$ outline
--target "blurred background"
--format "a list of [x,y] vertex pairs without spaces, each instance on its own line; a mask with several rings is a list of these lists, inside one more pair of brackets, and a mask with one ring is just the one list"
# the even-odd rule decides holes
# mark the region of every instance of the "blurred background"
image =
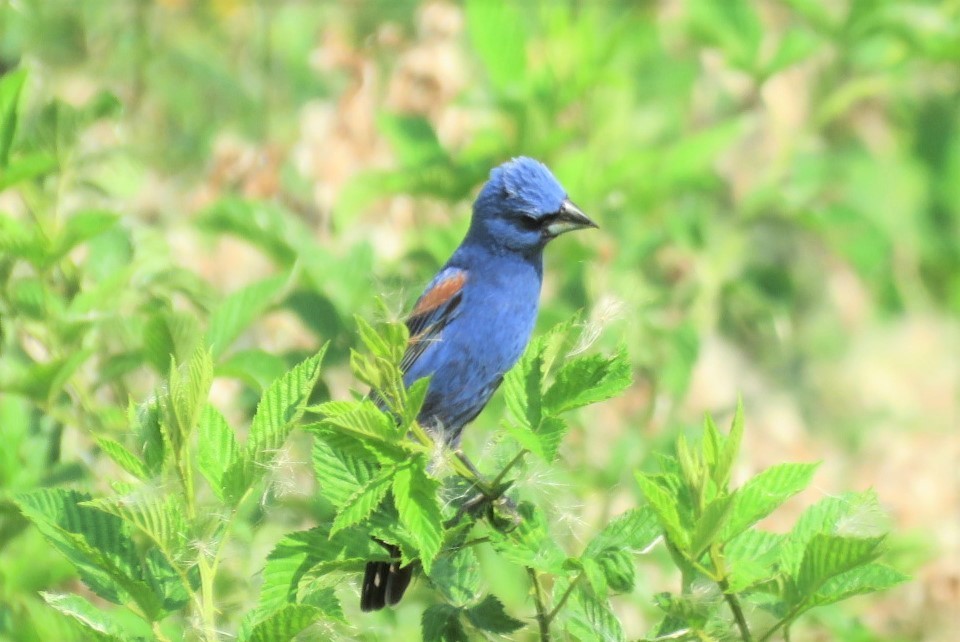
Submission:
[[[960,2],[954,0],[672,0],[573,2],[126,0],[116,2],[0,1],[0,70],[29,69],[20,133],[22,151],[46,160],[33,183],[0,193],[0,213],[41,225],[93,210],[119,214],[119,223],[69,254],[77,273],[47,292],[44,279],[2,294],[7,328],[0,357],[0,428],[8,447],[0,495],[56,482],[104,489],[113,469],[96,450],[92,434],[124,434],[126,400],[145,400],[166,369],[168,353],[188,355],[216,300],[275,274],[285,286],[264,289],[263,313],[219,365],[214,401],[239,425],[250,414],[263,384],[324,341],[331,341],[322,394],[344,399],[353,385],[347,362],[356,315],[399,317],[460,240],[468,224],[471,201],[491,167],[521,153],[545,161],[600,230],[561,238],[548,248],[540,330],[581,311],[583,349],[628,348],[637,379],[627,395],[580,414],[557,469],[534,471],[525,482],[560,508],[556,527],[568,531],[572,548],[607,519],[640,501],[631,471],[650,468],[681,432],[696,436],[705,411],[725,422],[742,394],[748,426],[740,479],[778,462],[821,460],[813,487],[764,524],[783,531],[812,501],[848,490],[876,489],[893,533],[888,561],[913,577],[894,591],[816,612],[794,634],[808,640],[955,640],[960,629]],[[34,593],[78,585],[70,566],[33,531],[0,512],[0,640],[50,639],[50,612]],[[256,572],[280,534],[330,515],[310,480],[308,442],[295,439],[258,513],[228,559],[236,581],[224,589],[239,608],[255,600]],[[662,559],[641,563],[639,589],[617,601],[628,635],[639,638],[653,621],[652,594],[678,586]],[[415,592],[397,611],[360,618],[344,640],[415,639],[427,592]],[[499,397],[467,433],[466,451],[479,460],[502,414]],[[491,565],[487,581],[518,615],[531,611],[525,592]],[[102,296],[71,333],[49,330],[51,314],[69,322],[78,291]],[[75,391],[60,400],[37,372]]]

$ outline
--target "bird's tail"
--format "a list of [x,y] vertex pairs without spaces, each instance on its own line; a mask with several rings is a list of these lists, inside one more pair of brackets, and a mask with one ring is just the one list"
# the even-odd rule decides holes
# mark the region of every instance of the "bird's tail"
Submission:
[[[401,567],[398,561],[391,562],[367,562],[364,579],[361,589],[361,610],[365,612],[379,610],[388,605],[392,606],[398,603],[412,580],[413,564]],[[400,550],[396,546],[380,542],[386,549],[392,558],[400,558]]]

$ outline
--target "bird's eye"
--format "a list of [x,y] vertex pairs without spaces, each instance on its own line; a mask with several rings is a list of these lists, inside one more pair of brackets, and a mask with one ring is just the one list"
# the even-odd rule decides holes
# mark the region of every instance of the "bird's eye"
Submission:
[[529,216],[522,216],[520,219],[520,225],[526,230],[533,231],[541,229],[541,221],[535,217]]

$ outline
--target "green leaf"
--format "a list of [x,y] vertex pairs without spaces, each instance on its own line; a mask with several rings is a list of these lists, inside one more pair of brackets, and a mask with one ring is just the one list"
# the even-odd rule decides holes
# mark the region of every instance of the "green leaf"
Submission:
[[119,216],[113,212],[98,210],[80,211],[67,218],[62,228],[55,237],[45,262],[50,265],[64,257],[77,246],[97,236],[110,230],[119,220]]
[[416,420],[425,401],[429,389],[430,377],[424,377],[412,383],[407,389],[407,398],[403,416],[403,422],[400,429],[404,434],[407,428]]
[[173,493],[160,495],[159,491],[143,488],[122,497],[104,498],[82,502],[80,506],[89,506],[120,518],[134,526],[154,541],[171,563],[175,562],[179,558],[187,539],[187,527],[183,512],[184,500],[178,495]]
[[101,450],[105,453],[126,472],[141,480],[145,480],[150,476],[142,460],[125,448],[122,444],[108,437],[98,437],[96,441]]
[[466,21],[471,43],[483,62],[490,79],[498,94],[502,94],[513,89],[522,88],[526,72],[526,22],[514,3],[505,2],[501,0],[469,0],[466,4]]
[[547,417],[542,420],[536,435],[540,443],[540,451],[542,459],[547,463],[553,463],[557,457],[560,444],[568,429],[568,425],[563,419],[556,417]]
[[196,348],[200,334],[199,323],[195,314],[169,310],[162,310],[150,316],[143,328],[143,351],[147,361],[159,372],[166,372],[170,365],[171,357],[175,358],[178,362],[186,358]]
[[319,487],[320,494],[338,508],[343,508],[352,497],[373,478],[377,471],[377,464],[373,457],[358,440],[352,437],[333,432],[316,433],[312,455],[312,463]]
[[329,344],[325,344],[318,353],[295,367],[271,385],[260,401],[251,424],[246,450],[250,461],[254,462],[261,470],[272,461],[303,413],[306,404],[319,378],[322,359]]
[[[704,420],[704,435],[702,445],[702,451],[704,456],[704,460],[711,471],[715,471],[721,455],[723,448],[724,439],[712,418],[707,413]],[[712,475],[719,488],[724,488],[723,479],[712,473]]]
[[387,114],[382,114],[378,119],[379,129],[389,143],[402,167],[418,168],[428,163],[446,158],[446,154],[431,123],[422,116],[414,116]]
[[420,558],[425,572],[429,575],[436,556],[440,549],[443,537],[442,517],[437,495],[438,482],[427,475],[425,469],[426,463],[422,456],[417,456],[409,465],[399,468],[394,475],[392,489],[395,503],[401,522],[414,537],[420,553]]
[[393,418],[382,411],[368,398],[359,402],[327,402],[316,407],[312,411],[324,416],[320,425],[361,438],[371,438],[382,441],[391,441],[402,434],[396,422]]
[[844,600],[853,596],[886,590],[909,579],[909,577],[896,570],[882,564],[869,563],[839,574],[829,579],[822,584],[815,595],[806,597],[807,608],[829,604]]
[[207,404],[200,417],[198,439],[198,467],[219,499],[225,501],[242,496],[247,489],[241,475],[226,476],[228,470],[237,470],[239,461],[243,454],[233,431],[219,411],[212,404]]
[[[739,398],[729,434],[724,441],[723,449],[719,456],[713,475],[713,479],[719,488],[725,487],[729,482],[733,467],[740,450],[744,428],[744,414],[742,400]],[[708,417],[707,421],[712,424],[712,420]]]
[[82,505],[91,499],[89,495],[64,489],[42,489],[16,495],[14,501],[25,517],[35,525],[44,537],[76,567],[82,580],[98,595],[116,604],[123,604],[132,599],[147,618],[154,620],[163,615],[160,597],[142,580],[136,550],[119,517]]
[[[28,181],[48,175],[58,169],[59,165],[57,158],[54,154],[44,151],[21,154],[16,158],[10,161],[6,168],[0,168],[0,191],[19,184]],[[0,248],[4,245],[0,240]],[[35,260],[35,264],[40,262]]]
[[79,595],[42,592],[40,594],[46,603],[61,613],[70,617],[77,622],[86,630],[95,633],[94,639],[100,642],[116,642],[130,640],[128,632],[118,625],[116,617],[101,610]]
[[[310,573],[362,571],[367,560],[383,552],[370,538],[353,530],[345,530],[332,535],[328,526],[323,525],[312,529],[285,535],[269,555],[263,571],[263,582],[257,608],[258,616],[262,617],[281,608],[285,605],[301,601],[303,579]],[[331,603],[324,611],[330,619],[336,619],[335,615],[338,608]]]
[[506,404],[510,414],[520,427],[534,432],[539,426],[542,419],[542,406],[541,395],[544,373],[544,364],[543,353],[546,345],[542,337],[531,343],[519,361],[504,377],[503,386]]
[[625,549],[636,552],[649,548],[661,534],[661,530],[657,523],[657,517],[651,506],[629,510],[610,521],[591,541],[584,551],[584,556],[596,556],[607,550],[621,550]]
[[202,227],[210,231],[236,235],[261,250],[283,267],[290,267],[298,258],[299,248],[307,249],[305,240],[313,238],[312,231],[299,219],[276,205],[262,201],[252,201],[234,197],[228,197],[219,200],[201,214],[199,222]]
[[886,532],[886,518],[873,491],[862,493],[848,493],[823,499],[805,510],[785,538],[779,549],[780,561],[783,568],[789,575],[797,576],[809,542],[818,534],[833,534],[845,536],[868,537],[880,536]]
[[758,15],[754,4],[746,0],[727,0],[718,3],[711,0],[696,0],[690,7],[691,26],[701,41],[720,47],[729,63],[748,72],[758,71],[756,67],[759,50],[763,34],[763,25]]
[[161,427],[161,413],[158,399],[154,399],[138,406],[131,403],[128,409],[128,417],[140,444],[145,465],[151,476],[159,473],[168,455],[168,450]]
[[356,524],[367,518],[383,501],[392,484],[396,468],[385,468],[352,495],[339,510],[330,532],[335,533],[343,529]]
[[226,297],[211,313],[206,334],[207,342],[215,359],[223,354],[226,350],[247,327],[273,305],[287,281],[287,276],[275,276],[244,287]]
[[625,638],[622,628],[608,601],[596,595],[585,583],[581,582],[574,590],[569,605],[569,612],[567,622],[568,632],[582,640],[594,640],[606,642],[622,642]]
[[824,534],[817,534],[811,539],[806,548],[796,580],[797,592],[802,596],[815,594],[826,581],[845,572],[873,561],[879,554],[883,537],[869,538],[855,538]]
[[698,559],[716,539],[719,532],[725,525],[735,501],[736,495],[721,495],[708,504],[697,521],[692,536],[690,548],[692,559]]
[[775,576],[775,567],[778,561],[778,549],[784,538],[780,535],[751,528],[730,540],[722,549],[728,572],[729,591],[733,593],[741,592],[761,582],[766,581]]
[[450,603],[458,607],[465,607],[475,600],[480,591],[480,582],[481,578],[479,562],[474,548],[467,547],[458,549],[446,551],[438,556],[434,563],[430,576],[431,581]]
[[468,638],[460,619],[460,609],[444,604],[436,604],[426,609],[421,618],[422,642],[468,642]]
[[523,622],[507,614],[502,603],[494,596],[488,594],[480,603],[465,610],[464,612],[468,620],[478,629],[500,635],[506,635],[512,633],[525,626]]
[[0,169],[7,169],[14,137],[17,130],[17,125],[19,110],[18,106],[20,97],[27,75],[26,69],[20,69],[14,72],[7,73],[0,77]]
[[282,357],[257,349],[233,352],[216,366],[216,376],[240,379],[252,387],[262,391],[267,389],[269,385],[284,374],[288,370],[286,362]]
[[732,511],[721,538],[725,541],[741,533],[771,513],[788,499],[808,486],[819,463],[788,463],[775,465],[765,470],[748,481],[736,492]]
[[626,551],[615,551],[609,549],[594,559],[603,575],[605,585],[616,592],[625,593],[632,591],[635,583],[635,569],[632,555]]
[[167,395],[161,398],[162,419],[161,427],[167,440],[180,459],[184,459],[182,454],[188,445],[190,437],[198,423],[200,415],[205,406],[213,375],[213,368],[210,353],[204,348],[197,348],[185,368],[180,368],[174,359],[170,369]]
[[557,414],[615,397],[632,384],[632,371],[625,350],[622,346],[611,358],[596,354],[577,358],[563,364],[557,372],[555,380],[544,396],[543,402],[549,413]]
[[240,638],[245,642],[288,642],[294,638],[315,622],[323,618],[323,612],[317,607],[300,604],[291,604],[285,606],[256,623],[252,628],[248,636]]
[[567,555],[554,538],[542,512],[527,502],[521,502],[517,509],[522,519],[520,524],[507,535],[496,530],[490,534],[492,545],[503,557],[520,566],[529,567],[550,574],[562,573],[564,564],[567,560]]
[[356,316],[358,334],[362,342],[373,356],[382,358],[392,363],[399,364],[405,351],[409,336],[406,326],[402,323],[385,323],[380,325],[379,331],[372,326],[362,317]]
[[672,496],[657,482],[653,476],[637,472],[636,478],[646,499],[657,516],[667,536],[674,545],[683,550],[689,550],[690,536],[682,526],[677,508],[678,499]]

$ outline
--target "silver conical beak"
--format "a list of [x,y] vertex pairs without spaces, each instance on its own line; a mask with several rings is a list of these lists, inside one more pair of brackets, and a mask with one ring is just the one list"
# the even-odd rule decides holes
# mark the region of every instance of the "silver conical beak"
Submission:
[[587,228],[598,228],[598,225],[588,217],[575,205],[567,198],[563,203],[559,212],[555,219],[548,224],[546,228],[547,232],[552,236],[556,236],[571,231]]

